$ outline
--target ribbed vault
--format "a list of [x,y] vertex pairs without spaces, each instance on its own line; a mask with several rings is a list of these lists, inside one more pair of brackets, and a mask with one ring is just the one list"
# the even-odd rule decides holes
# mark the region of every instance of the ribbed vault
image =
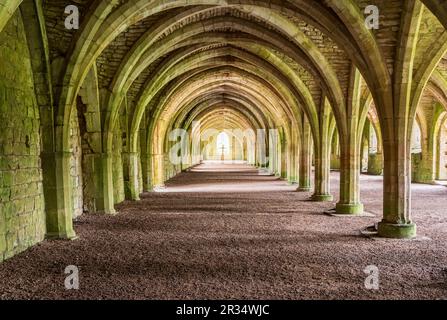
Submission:
[[[80,13],[80,30],[67,30],[64,25],[66,0],[0,0],[0,33],[7,45],[3,50],[16,46],[13,34],[22,27],[23,34],[14,36],[25,41],[24,59],[29,65],[29,77],[33,83],[25,88],[5,88],[22,92],[32,87],[35,93],[30,102],[36,108],[38,132],[25,133],[28,140],[34,135],[40,158],[45,202],[45,223],[48,236],[70,238],[74,236],[72,219],[80,209],[114,214],[116,204],[126,199],[138,200],[140,193],[161,189],[167,180],[198,163],[206,141],[201,141],[203,132],[228,132],[240,146],[238,157],[298,186],[301,191],[310,191],[310,175],[314,173],[313,201],[332,200],[329,181],[331,167],[340,170],[340,194],[336,208],[339,214],[362,214],[363,206],[360,198],[359,181],[363,150],[373,135],[378,142],[374,154],[367,155],[376,174],[384,174],[383,215],[378,231],[381,236],[402,238],[415,237],[416,230],[411,218],[411,180],[430,182],[440,175],[440,144],[447,105],[447,3],[431,0],[289,0],[171,0],[90,0],[75,1]],[[413,125],[417,119],[426,142],[419,162],[415,163],[411,148]],[[379,29],[373,31],[366,26],[364,9],[369,5],[376,5],[380,11]],[[170,154],[180,141],[183,156],[179,163],[173,163]],[[11,58],[5,69],[17,67],[19,58]],[[172,135],[180,129],[188,138]],[[236,131],[246,133],[241,137],[230,134]],[[4,77],[15,73],[5,71]]]

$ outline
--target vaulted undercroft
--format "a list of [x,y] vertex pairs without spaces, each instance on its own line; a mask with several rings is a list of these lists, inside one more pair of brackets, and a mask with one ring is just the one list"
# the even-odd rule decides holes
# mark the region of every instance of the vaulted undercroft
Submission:
[[[417,232],[411,216],[411,182],[430,183],[447,179],[447,2],[432,0],[293,0],[288,1],[202,0],[165,1],[159,0],[78,0],[0,0],[0,222],[0,260],[7,259],[45,239],[72,239],[76,237],[73,220],[81,215],[96,212],[114,216],[116,205],[126,200],[139,200],[142,193],[159,191],[169,179],[203,161],[239,160],[264,169],[296,186],[298,192],[311,192],[313,201],[331,201],[330,169],[340,171],[339,193],[335,210],[339,214],[358,216],[365,210],[360,197],[359,179],[361,172],[383,176],[383,218],[378,223],[378,236],[390,238],[414,238]],[[65,7],[75,4],[79,11],[79,29],[67,29]],[[368,28],[366,6],[377,6],[380,16],[378,29]]]

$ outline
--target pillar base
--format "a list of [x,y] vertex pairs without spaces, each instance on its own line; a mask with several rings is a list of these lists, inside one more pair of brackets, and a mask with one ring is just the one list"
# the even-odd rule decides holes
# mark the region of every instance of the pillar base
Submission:
[[381,237],[399,239],[411,239],[416,237],[416,226],[414,223],[404,224],[393,224],[382,221],[378,225],[378,235]]
[[45,238],[49,240],[74,240],[78,239],[78,237],[75,233],[74,231],[67,234],[68,233],[53,233],[53,232],[45,234]]
[[113,210],[102,210],[97,213],[99,213],[107,215],[117,215],[117,212],[114,208]]
[[314,194],[311,198],[312,201],[321,202],[328,202],[333,201],[333,196],[329,194],[322,195],[318,195]]
[[435,180],[431,179],[415,179],[411,181],[413,182],[411,183],[426,184],[430,185],[434,185],[436,184]]
[[311,187],[300,187],[295,191],[300,192],[309,192],[311,191]]
[[354,204],[349,204],[337,203],[336,206],[336,214],[356,215],[361,215],[364,211],[364,206],[362,203]]

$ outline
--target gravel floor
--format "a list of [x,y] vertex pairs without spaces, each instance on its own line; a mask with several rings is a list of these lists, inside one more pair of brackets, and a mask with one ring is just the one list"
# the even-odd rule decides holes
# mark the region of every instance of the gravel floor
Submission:
[[[340,218],[328,216],[321,212],[334,207],[334,203],[317,203],[306,201],[311,194],[294,192],[296,187],[244,166],[205,165],[191,172],[184,173],[169,182],[167,189],[157,193],[145,194],[140,202],[127,202],[118,207],[119,215],[113,217],[101,215],[85,215],[74,225],[80,239],[73,241],[46,241],[0,264],[0,299],[51,299],[266,299],[447,299],[447,188],[443,186],[413,185],[413,214],[420,235],[417,240],[408,241],[363,238],[359,230],[380,220],[382,191],[382,177],[361,176],[362,198],[368,212],[375,213],[376,217]],[[69,265],[78,265],[80,274],[80,290],[66,290],[64,286],[64,268]],[[369,265],[378,266],[380,273],[380,290],[365,290],[365,268]],[[332,173],[333,194],[338,195],[338,173]]]

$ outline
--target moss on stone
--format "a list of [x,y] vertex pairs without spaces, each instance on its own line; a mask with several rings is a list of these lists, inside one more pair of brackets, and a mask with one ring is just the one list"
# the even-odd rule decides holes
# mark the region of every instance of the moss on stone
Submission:
[[45,232],[45,225],[44,200],[42,186],[42,175],[40,165],[40,129],[39,110],[36,102],[34,89],[32,81],[33,77],[31,64],[31,60],[21,15],[18,10],[0,34],[0,43],[7,44],[0,46],[0,110],[2,126],[0,133],[0,174],[0,260],[8,258],[43,240]]
[[383,162],[382,155],[380,154],[369,154],[368,165],[368,174],[373,175],[381,175],[383,172]]

